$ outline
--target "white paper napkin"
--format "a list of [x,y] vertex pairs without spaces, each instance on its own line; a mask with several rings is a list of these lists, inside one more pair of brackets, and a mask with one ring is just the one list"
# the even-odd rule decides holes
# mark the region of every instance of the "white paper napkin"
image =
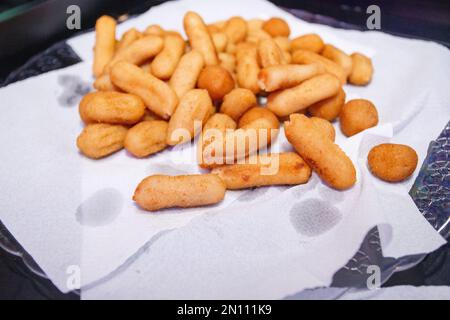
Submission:
[[[316,176],[306,185],[292,188],[272,187],[240,192],[228,192],[224,203],[210,208],[165,211],[157,214],[144,213],[130,201],[134,189],[141,179],[153,173],[198,173],[196,164],[185,160],[191,149],[167,151],[145,160],[135,159],[122,152],[101,161],[92,161],[81,156],[75,146],[76,137],[82,128],[74,102],[91,80],[93,33],[87,33],[68,42],[86,62],[14,84],[0,90],[2,125],[0,139],[2,149],[0,219],[60,289],[67,292],[71,266],[80,266],[84,297],[151,298],[279,298],[310,287],[328,285],[333,274],[353,256],[367,232],[375,225],[380,225],[384,254],[392,257],[433,251],[445,242],[421,215],[407,193],[415,178],[396,185],[380,182],[367,171],[365,159],[370,146],[388,140],[409,144],[417,150],[421,161],[425,158],[428,142],[436,138],[450,117],[448,83],[450,67],[448,50],[434,43],[403,39],[376,32],[345,31],[303,22],[265,1],[208,1],[187,0],[165,3],[119,26],[121,32],[133,26],[141,29],[155,22],[169,29],[181,30],[182,17],[187,10],[196,10],[209,22],[240,14],[246,18],[280,16],[288,21],[295,35],[313,31],[348,52],[361,51],[373,57],[376,75],[370,86],[362,88],[345,86],[349,97],[362,97],[372,100],[380,112],[380,126],[347,140],[338,133],[337,141],[358,166],[358,185],[346,192],[333,191],[321,183]],[[291,149],[282,132],[273,149],[283,151]]]

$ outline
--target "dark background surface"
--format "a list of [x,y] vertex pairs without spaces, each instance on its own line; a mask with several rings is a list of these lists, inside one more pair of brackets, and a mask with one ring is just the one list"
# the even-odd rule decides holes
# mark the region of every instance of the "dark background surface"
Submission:
[[[143,12],[153,5],[164,2],[160,0],[129,0],[125,1],[103,0],[4,0],[0,2],[0,75],[0,85],[10,73],[20,67],[32,57],[57,42],[89,29],[93,27],[96,18],[102,14],[108,14],[117,17],[127,14],[131,15]],[[365,11],[368,5],[375,4],[380,5],[382,31],[402,36],[432,40],[450,47],[450,1],[371,1],[334,1],[324,0],[320,1],[306,0],[300,1],[277,0],[271,1],[280,6],[303,10],[309,21],[328,21],[335,26],[365,30],[367,15]],[[75,293],[65,295],[60,293],[50,282],[35,275],[26,267],[21,258],[13,256],[0,249],[0,299],[79,299]],[[384,286],[405,284],[416,285],[450,285],[450,244],[427,256],[421,264],[407,271],[396,273]],[[82,31],[71,31],[66,28],[66,8],[73,3],[79,5],[82,13]]]

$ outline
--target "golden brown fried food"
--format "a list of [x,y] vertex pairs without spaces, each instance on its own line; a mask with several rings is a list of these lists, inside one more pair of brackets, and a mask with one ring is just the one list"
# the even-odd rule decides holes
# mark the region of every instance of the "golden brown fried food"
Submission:
[[167,148],[166,139],[167,135],[168,123],[164,121],[143,121],[129,129],[124,142],[124,146],[126,150],[136,157],[143,158]]
[[373,103],[367,100],[363,99],[356,99],[349,101],[345,104],[340,113],[340,126],[342,131],[345,135],[349,137],[359,133],[378,124],[378,113],[376,108]]
[[214,204],[223,200],[226,189],[225,183],[216,175],[209,174],[203,175],[194,175],[172,176],[155,175],[146,178],[139,184],[132,199],[142,208],[149,211],[154,211],[166,208],[177,207],[185,208],[202,206]]
[[311,51],[315,53],[319,53],[323,50],[324,44],[323,39],[322,41],[321,37],[316,34],[305,34],[307,35],[300,36],[296,38],[291,41],[291,52],[294,52],[298,50],[306,50]]
[[282,64],[284,62],[284,58],[282,50],[281,50],[273,39],[267,39],[259,41],[258,50],[258,54],[260,65],[265,68]]
[[313,52],[305,50],[296,50],[292,55],[292,63],[297,64],[307,64],[316,63],[320,64],[324,67],[325,71],[335,76],[340,80],[341,84],[345,84],[347,79],[346,73],[342,67],[333,61]]
[[187,12],[184,18],[184,28],[189,40],[191,48],[201,53],[203,57],[204,61],[206,65],[217,65],[219,62],[216,51],[213,41],[203,20],[197,13],[193,12]]
[[142,37],[143,36],[137,29],[133,28],[131,28],[123,34],[121,38],[116,47],[115,54],[116,55],[127,47],[136,40]]
[[414,149],[406,145],[396,144],[382,144],[373,148],[368,155],[368,163],[370,171],[377,177],[388,182],[399,182],[405,180],[413,174],[418,164],[418,156]]
[[239,17],[232,17],[227,21],[225,26],[224,28],[224,32],[226,35],[230,43],[235,44],[244,41],[247,35],[247,23],[243,18]]
[[324,181],[330,186],[336,189],[341,190],[347,189],[353,186],[356,182],[356,171],[352,162],[344,152],[340,148],[340,147],[318,130],[312,121],[303,115],[295,114],[290,116],[290,121],[285,123],[285,133],[288,140],[293,146],[297,152]]
[[[212,115],[206,123],[203,128],[201,138],[199,139],[197,151],[198,161],[200,167],[204,168],[208,168],[216,162],[209,158],[205,158],[203,154],[204,152],[210,144],[216,142],[217,143],[216,139],[221,139],[220,145],[224,145],[224,140],[225,134],[227,130],[236,130],[237,124],[232,118],[225,114],[217,113]],[[217,155],[213,152],[210,156],[214,157]],[[222,160],[224,156],[220,156],[220,160]],[[221,152],[223,150],[218,150]],[[223,164],[222,162],[219,164]]]
[[311,175],[311,169],[306,163],[298,154],[292,152],[288,153],[261,155],[249,157],[244,164],[237,164],[219,167],[212,170],[212,174],[216,174],[225,182],[227,189],[232,190],[274,185],[297,185],[307,183]]
[[371,59],[364,55],[360,53],[354,53],[351,55],[353,67],[352,71],[349,77],[349,82],[352,84],[362,86],[367,85],[372,79],[374,70],[373,69],[372,63]]
[[280,36],[273,38],[273,39],[281,50],[286,52],[290,52],[291,48],[291,42],[288,37],[281,37]]
[[328,121],[324,119],[316,117],[311,117],[310,119],[319,131],[324,135],[334,142],[335,140],[335,130],[332,124]]
[[103,72],[106,65],[110,62],[114,55],[116,42],[115,36],[116,28],[116,21],[112,17],[106,16],[102,16],[97,20],[95,30],[96,28],[96,40],[94,48],[94,54],[93,73],[95,77],[100,76]]
[[165,31],[164,30],[161,26],[157,25],[151,25],[147,27],[144,32],[145,35],[152,35],[162,37],[165,35]]
[[340,88],[337,94],[329,98],[320,101],[308,107],[308,111],[312,116],[322,118],[327,120],[331,122],[335,120],[339,115],[345,103],[346,95],[344,89]]
[[179,104],[169,122],[169,126],[167,132],[167,138],[166,140],[167,144],[172,146],[190,141],[194,138],[196,134],[200,133],[203,123],[206,122],[210,115],[213,104],[206,90],[200,89],[193,89],[186,93],[181,99]]
[[239,47],[236,55],[237,59],[237,80],[239,87],[244,88],[251,90],[255,94],[259,93],[258,76],[260,69],[258,61],[257,46],[247,43],[242,43]]
[[91,124],[86,126],[77,139],[77,146],[82,153],[86,156],[93,159],[99,159],[105,157],[122,149],[127,132],[127,128],[120,125],[98,124]]
[[324,68],[320,64],[294,65],[289,64],[287,65],[281,65],[273,66],[263,69],[259,72],[258,79],[259,85],[261,89],[267,92],[272,92],[277,90],[290,88],[298,85],[302,82],[320,74],[324,73]]
[[185,50],[185,43],[184,39],[180,36],[176,34],[166,34],[164,38],[164,47],[162,51],[157,55],[151,64],[151,73],[156,77],[160,79],[165,80],[169,79],[173,74]]
[[220,66],[206,66],[200,74],[198,81],[198,88],[206,89],[213,100],[219,101],[223,99],[223,97],[233,90],[235,87],[235,83],[233,78],[229,71],[224,68]]
[[114,124],[131,125],[140,121],[144,115],[146,109],[142,100],[137,96],[130,94],[115,92],[93,92],[84,96],[79,105],[79,113],[81,118],[86,124],[93,123],[103,123]]
[[[246,112],[241,118],[239,122],[239,129],[235,130],[231,130],[234,122],[231,118],[227,119],[223,117],[215,120],[216,116],[210,119],[220,123],[212,125],[208,122],[203,131],[203,141],[208,142],[202,144],[201,154],[198,159],[202,160],[200,166],[204,168],[211,168],[226,164],[233,164],[241,160],[263,148],[271,144],[271,142],[278,134],[279,124],[278,120],[274,114],[265,108],[255,107]],[[217,129],[215,127],[221,128],[221,130],[214,130],[206,131],[207,128]]]
[[134,65],[138,66],[144,63],[150,59],[154,57],[163,49],[164,43],[160,37],[148,35],[141,38],[135,41],[116,54],[110,62],[106,67],[105,72],[110,72],[112,67],[118,62],[124,61]]
[[291,31],[289,26],[286,21],[280,18],[275,17],[270,19],[263,24],[263,30],[270,34],[273,37],[289,37]]
[[223,53],[226,49],[228,43],[228,39],[226,34],[222,32],[216,32],[211,35],[213,42],[217,52],[219,53]]
[[93,86],[96,90],[101,91],[112,91],[121,92],[122,90],[113,84],[108,73],[105,73],[98,77],[97,77],[93,84]]
[[257,102],[256,97],[253,92],[247,89],[241,88],[236,88],[229,93],[225,96],[219,112],[226,114],[231,117],[234,121],[238,121],[241,116],[252,107],[256,106]]
[[301,84],[295,87],[288,89],[271,93],[268,98],[267,108],[273,112],[279,117],[283,117],[299,111],[306,108],[319,101],[333,96],[337,94],[341,85],[337,78],[330,74],[323,74],[314,77],[301,83]]
[[351,74],[352,70],[352,58],[344,52],[338,48],[330,44],[326,44],[323,49],[322,51],[322,55],[326,58],[327,58],[333,61],[339,65],[343,68],[347,77]]
[[141,98],[149,109],[164,119],[168,119],[173,113],[178,103],[178,99],[176,93],[164,82],[134,65],[126,62],[118,62],[111,68],[111,79],[114,84],[126,92],[134,94]]
[[234,75],[236,67],[236,57],[232,54],[231,54],[223,52],[221,53],[219,53],[220,65],[221,66],[231,73],[230,74]]
[[184,55],[181,59],[172,76],[170,80],[170,86],[175,92],[180,99],[190,90],[194,89],[197,83],[198,78],[204,66],[204,61],[202,56],[197,50],[193,50],[188,53]]

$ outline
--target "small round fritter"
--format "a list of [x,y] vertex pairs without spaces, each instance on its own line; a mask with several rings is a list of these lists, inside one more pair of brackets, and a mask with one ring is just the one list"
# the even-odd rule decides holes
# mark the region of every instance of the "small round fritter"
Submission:
[[398,144],[382,144],[373,148],[368,155],[368,163],[370,171],[377,177],[388,182],[399,182],[404,180],[411,176],[417,167],[418,159],[417,153],[409,146]]
[[367,100],[363,99],[356,99],[349,101],[345,104],[340,113],[340,126],[343,133],[348,137],[352,136],[361,132],[378,124],[378,113],[376,108],[373,103]]
[[232,76],[225,68],[218,66],[207,66],[199,75],[198,83],[198,87],[202,89],[206,89],[213,100],[222,100],[225,95],[226,95],[235,88],[235,84],[234,80]]

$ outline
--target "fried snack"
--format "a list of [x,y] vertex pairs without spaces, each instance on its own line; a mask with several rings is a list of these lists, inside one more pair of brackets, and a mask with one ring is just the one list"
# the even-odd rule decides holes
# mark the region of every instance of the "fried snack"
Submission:
[[308,107],[308,111],[312,116],[322,118],[331,122],[335,120],[339,115],[345,103],[346,95],[344,89],[340,88],[338,93],[334,96],[320,101]]
[[234,121],[238,121],[243,114],[251,108],[257,105],[257,101],[256,97],[253,92],[247,89],[241,88],[236,88],[229,93],[225,96],[222,104],[220,110],[220,112],[225,114],[231,117]]
[[291,56],[290,52],[284,51],[282,51],[282,64],[291,64],[292,60],[292,56]]
[[164,48],[155,58],[151,64],[151,73],[156,77],[162,80],[166,80],[170,78],[174,72],[185,50],[185,43],[184,39],[180,36],[175,34],[167,34],[164,38]]
[[224,32],[226,35],[230,43],[235,44],[244,41],[247,35],[247,23],[243,18],[239,17],[231,17],[227,22],[224,28]]
[[[211,99],[208,94],[207,90],[198,89],[194,89],[187,92],[181,99],[179,104],[169,122],[166,141],[168,145],[172,146],[190,141],[198,134],[201,129],[203,123],[205,123],[211,112],[213,105]],[[200,124],[198,128],[196,127],[197,123]]]
[[189,40],[192,49],[196,50],[202,54],[204,61],[206,65],[217,65],[219,61],[217,55],[214,44],[209,33],[207,28],[203,20],[197,13],[193,12],[187,12],[184,18],[184,28]]
[[[201,168],[209,168],[209,164],[212,164],[213,160],[207,163],[203,155],[205,149],[207,151],[207,147],[217,139],[221,139],[220,144],[223,145],[224,141],[225,134],[227,130],[236,130],[237,124],[232,118],[225,114],[217,113],[212,115],[203,127],[202,134],[199,140],[197,150],[198,162]],[[215,153],[210,156],[214,157]]]
[[399,182],[405,180],[413,174],[418,164],[418,156],[414,149],[406,145],[396,144],[382,144],[373,148],[368,155],[368,163],[370,171],[377,177],[382,180],[389,182]]
[[172,76],[169,83],[171,87],[178,97],[178,98],[182,98],[186,92],[190,90],[195,88],[199,76],[204,66],[204,62],[203,57],[200,52],[193,50],[184,55],[181,59]]
[[137,96],[130,94],[115,92],[93,92],[84,96],[79,105],[79,113],[81,118],[86,124],[95,123],[119,124],[126,125],[131,125],[140,121],[144,115],[146,109],[142,100]]
[[265,22],[263,19],[255,18],[247,20],[247,29],[249,32],[252,31],[258,30],[262,30],[263,26]]
[[94,52],[93,73],[95,77],[100,76],[103,72],[106,66],[114,56],[115,49],[116,43],[115,35],[116,29],[116,21],[112,18],[108,16],[102,16],[97,20],[95,30],[96,28],[96,39],[95,41]]
[[135,41],[125,48],[119,52],[114,57],[108,65],[105,70],[106,72],[110,72],[112,67],[118,62],[123,61],[138,66],[142,64],[157,55],[163,48],[164,44],[163,40],[159,37],[150,35],[147,35]]
[[351,55],[353,66],[352,71],[349,77],[349,82],[354,85],[363,86],[367,85],[371,80],[374,72],[371,59],[364,55],[360,53],[354,53]]
[[258,49],[258,55],[261,67],[265,68],[282,64],[284,60],[283,53],[274,40],[270,39],[266,39],[268,40],[263,40],[259,42]]
[[149,73],[151,74],[152,72],[151,71],[151,67],[152,63],[153,62],[149,61],[145,63],[140,66],[140,67],[144,72]]
[[227,20],[221,20],[207,25],[208,32],[211,34],[219,32],[223,32],[227,23]]
[[337,144],[321,133],[316,127],[313,122],[303,115],[294,114],[290,116],[290,121],[285,123],[285,133],[288,140],[294,147],[297,152],[326,183],[333,188],[340,190],[348,189],[356,183],[356,171],[352,162]]
[[226,53],[219,53],[220,66],[224,68],[230,72],[232,74],[234,74],[236,67],[236,59],[234,55]]
[[99,124],[91,124],[86,126],[77,139],[77,146],[82,153],[86,156],[93,159],[99,159],[105,157],[122,149],[127,132],[127,128],[121,125]]
[[113,91],[120,92],[121,90],[111,82],[110,75],[107,73],[105,73],[100,76],[94,81],[93,86],[96,90],[101,91]]
[[264,23],[262,28],[265,31],[273,37],[279,37],[277,36],[285,37],[289,37],[291,31],[289,26],[286,22],[286,21],[280,18],[274,18],[270,19]]
[[185,208],[202,206],[214,204],[223,200],[226,189],[225,183],[216,175],[209,174],[203,175],[194,175],[172,176],[156,175],[148,177],[139,184],[134,194],[133,199],[141,208],[150,211],[155,211],[166,208],[177,207]]
[[288,37],[279,37],[281,36],[273,38],[273,39],[281,50],[285,52],[290,52],[291,48],[291,42]]
[[298,85],[304,81],[309,79],[317,75],[324,73],[324,69],[322,65],[318,64],[310,64],[308,65],[283,65],[273,66],[260,70],[258,77],[258,81],[260,88],[266,92],[272,92],[277,90],[290,88]]
[[314,77],[301,83],[301,84],[295,87],[281,91],[271,93],[268,98],[267,108],[276,114],[277,116],[282,117],[299,111],[306,108],[319,101],[333,96],[337,94],[341,85],[338,79],[332,75],[328,74],[323,74]]
[[324,119],[316,117],[311,117],[310,119],[311,121],[314,125],[323,135],[327,137],[334,142],[335,140],[335,130],[332,124],[328,121]]
[[211,173],[218,175],[225,183],[228,190],[236,190],[257,187],[275,185],[297,185],[307,183],[311,175],[311,169],[299,155],[293,152],[287,153],[251,156],[245,164],[236,164],[214,168]]
[[[275,115],[265,108],[261,108],[255,107],[246,112],[239,122],[240,127],[236,130],[232,130],[234,121],[228,117],[224,117],[218,118],[216,115],[209,120],[216,121],[216,123],[208,121],[203,131],[202,139],[205,143],[202,142],[199,157],[200,161],[199,165],[203,168],[213,168],[225,164],[233,164],[240,161],[253,154],[259,150],[271,144],[271,141],[278,135],[279,123]],[[215,128],[219,126],[219,130],[206,130],[209,128]]]
[[341,66],[334,62],[320,55],[310,51],[302,50],[298,50],[293,53],[292,58],[292,63],[297,64],[305,64],[318,63],[322,65],[325,69],[325,71],[336,76],[340,80],[341,84],[345,84],[347,78],[346,74],[344,70]]
[[125,149],[137,158],[143,158],[160,151],[166,148],[166,142],[168,123],[164,121],[144,121],[139,123],[130,129],[129,129],[124,142]]
[[[211,35],[216,50],[219,54],[224,52],[227,46],[228,42],[228,38],[226,34],[221,32],[216,32]],[[220,56],[219,59],[220,61]]]
[[348,137],[352,136],[361,132],[378,124],[378,113],[376,108],[373,103],[367,100],[363,99],[356,99],[347,102],[343,107],[340,113],[340,123],[341,131]]
[[352,70],[352,58],[344,52],[338,48],[330,44],[326,44],[323,49],[321,54],[326,58],[327,58],[333,61],[339,65],[343,68],[347,77],[351,74]]
[[206,66],[200,74],[198,81],[198,88],[202,89],[206,89],[213,100],[218,101],[222,100],[225,95],[235,88],[235,82],[232,76],[229,71],[224,68],[220,66]]
[[152,111],[164,119],[168,119],[173,113],[178,103],[178,99],[176,93],[164,82],[144,71],[140,68],[132,64],[125,62],[118,62],[111,68],[111,79],[114,84],[126,92],[134,94],[138,96],[143,100],[145,105]]
[[142,119],[141,120],[142,122],[145,121],[162,120],[161,117],[160,117],[151,111],[147,108],[146,107],[145,113]]
[[246,40],[245,41],[249,43],[254,43],[252,44],[258,45],[260,41],[273,38],[271,36],[271,35],[262,29],[262,25],[264,24],[264,20],[254,19],[253,20],[249,20],[247,23],[248,28]]
[[127,47],[136,40],[142,37],[142,35],[137,29],[133,28],[131,28],[123,34],[121,38],[116,47],[115,54],[116,55]]
[[243,44],[239,46],[237,54],[237,82],[241,88],[245,88],[250,90],[256,94],[260,91],[258,83],[258,75],[260,68],[258,62],[258,57],[257,50],[256,46],[247,43],[243,43]]
[[324,44],[323,40],[322,39],[319,35],[315,34],[307,34],[303,35],[296,38],[291,41],[291,52],[294,52],[298,50],[304,50],[311,51],[315,53],[319,53],[323,50]]
[[165,32],[163,28],[158,25],[149,25],[144,32],[145,35],[152,35],[162,37],[165,35]]

